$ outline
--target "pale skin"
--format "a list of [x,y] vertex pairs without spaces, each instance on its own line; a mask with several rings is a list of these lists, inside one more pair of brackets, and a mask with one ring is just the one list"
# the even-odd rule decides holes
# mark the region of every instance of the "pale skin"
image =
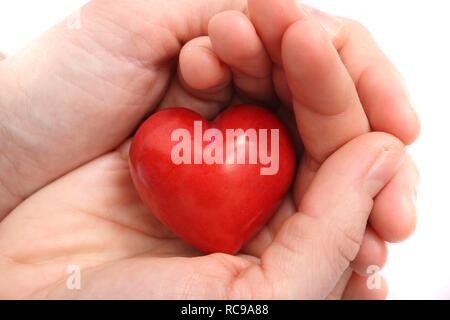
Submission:
[[[405,152],[404,145],[414,142],[419,132],[419,124],[398,74],[375,44],[367,31],[356,22],[340,18],[337,29],[325,29],[317,18],[323,15],[306,8],[298,8],[293,1],[189,0],[95,0],[82,9],[82,30],[67,30],[65,23],[55,27],[23,51],[0,62],[0,85],[5,93],[0,100],[0,173],[0,272],[1,298],[269,298],[348,298],[382,299],[387,291],[385,283],[377,290],[368,290],[364,276],[369,265],[383,266],[387,258],[386,242],[401,242],[413,232],[416,218],[413,197],[418,178],[414,163]],[[236,257],[219,254],[203,256],[174,236],[143,207],[130,181],[128,166],[128,139],[141,120],[156,110],[175,105],[189,106],[211,119],[230,103],[249,100],[271,104],[276,96],[284,103],[283,111],[292,108],[294,117],[287,111],[287,121],[298,128],[305,150],[293,190],[269,224]],[[80,265],[82,272],[82,290],[72,292],[66,288],[67,265]],[[386,133],[368,133],[372,130]]]

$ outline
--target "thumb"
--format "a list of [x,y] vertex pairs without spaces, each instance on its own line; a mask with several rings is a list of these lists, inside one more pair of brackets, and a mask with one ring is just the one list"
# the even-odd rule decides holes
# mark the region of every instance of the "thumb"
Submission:
[[398,170],[405,156],[405,148],[399,140],[387,134],[381,133],[369,133],[353,140],[341,148],[322,165],[305,195],[299,207],[299,212],[286,221],[272,243],[261,258],[261,265],[248,276],[254,279],[259,275],[272,291],[273,298],[306,299],[323,299],[330,293],[358,253],[373,204],[373,199],[389,181]]

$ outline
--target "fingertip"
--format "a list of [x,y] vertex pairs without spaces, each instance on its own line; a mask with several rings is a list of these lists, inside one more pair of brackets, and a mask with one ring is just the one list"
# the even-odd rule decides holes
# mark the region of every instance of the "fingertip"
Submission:
[[283,1],[275,0],[249,0],[248,5],[250,17],[263,41],[265,46],[275,64],[282,64],[281,49],[280,51],[283,36],[288,27],[298,20],[303,20],[307,17],[303,9],[298,6],[296,0],[287,0]]
[[230,72],[227,66],[221,62],[219,58],[214,53],[212,49],[211,43],[208,37],[204,37],[195,39],[184,46],[180,53],[179,62],[180,74],[185,84],[192,89],[200,91],[207,91],[216,88],[225,87],[231,80]]
[[399,137],[406,145],[410,145],[414,143],[418,138],[421,132],[421,123],[419,115],[413,107],[412,108],[410,104],[405,107],[405,113],[408,115],[405,115],[405,125],[404,132],[400,133]]
[[260,49],[260,45],[255,36],[256,32],[253,26],[246,16],[242,12],[234,11],[224,11],[211,19],[208,28],[208,33],[215,51],[219,53],[219,56],[228,58],[224,61],[228,63],[226,60],[242,60],[251,56]]
[[391,243],[399,243],[404,241],[410,237],[415,231],[417,224],[417,218],[416,209],[409,196],[405,195],[390,194],[384,193],[384,189],[377,200],[376,199],[370,221],[371,225],[377,230],[382,238]]
[[271,62],[261,41],[251,21],[242,12],[234,11],[226,11],[217,15],[210,21],[209,28],[209,36],[214,50],[220,59],[238,71],[254,77],[266,77],[270,75],[271,67]]
[[377,266],[381,270],[385,265],[387,261],[388,253],[388,248],[386,242],[378,236],[374,230],[369,226],[367,229],[363,239],[360,250],[356,258],[351,265],[352,269],[360,275],[364,276],[368,276],[368,269],[372,266]]
[[371,124],[374,130],[387,132],[397,137],[406,145],[412,145],[417,139],[421,130],[421,126],[420,119],[416,111],[412,107],[409,99],[398,93],[396,97],[390,97],[386,92],[379,92],[379,98],[385,97],[385,101],[381,101],[379,105],[374,105],[372,109],[378,108],[376,110],[372,110],[368,112]]
[[404,241],[414,233],[417,223],[416,201],[417,195],[417,187],[419,183],[419,174],[415,165],[410,156],[408,155],[401,168],[384,189],[380,193],[375,200],[373,209],[370,218],[371,225],[379,236],[385,240],[392,243],[396,243]]
[[282,39],[281,51],[284,68],[291,78],[302,78],[305,73],[304,68],[313,65],[318,74],[329,71],[328,67],[330,63],[334,63],[335,59],[331,60],[323,55],[331,51],[326,49],[331,47],[330,41],[319,25],[309,20],[301,20],[291,25],[286,31]]
[[357,85],[360,98],[368,116],[373,130],[387,132],[399,138],[407,145],[414,143],[420,134],[421,128],[420,120],[418,114],[412,107],[410,96],[402,79],[396,70],[392,67],[390,63],[383,60],[368,67],[361,75]]
[[247,98],[260,101],[270,101],[273,97],[272,63],[264,47],[262,42],[249,18],[241,12],[235,11],[225,11],[215,16],[210,22],[208,31],[212,46],[219,59],[228,65],[232,73],[235,87],[238,92]]
[[343,295],[343,300],[385,300],[388,295],[388,286],[386,280],[382,276],[378,274],[374,274],[368,277],[364,277],[354,273],[351,278]]

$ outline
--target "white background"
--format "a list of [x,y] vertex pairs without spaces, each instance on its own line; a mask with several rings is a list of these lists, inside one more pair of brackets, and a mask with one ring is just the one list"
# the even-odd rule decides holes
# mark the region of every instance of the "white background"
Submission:
[[[450,1],[443,0],[311,0],[305,2],[337,14],[354,18],[363,22],[373,33],[380,45],[399,68],[408,83],[414,103],[421,116],[423,124],[423,131],[420,140],[410,149],[419,166],[422,178],[418,204],[419,222],[416,234],[407,242],[390,246],[390,260],[384,272],[390,284],[390,299],[424,299],[443,298],[450,299],[450,249],[450,200],[448,183],[450,179],[450,153],[448,149],[450,134],[450,105],[448,97],[450,93]],[[74,11],[87,0],[67,0],[63,1],[49,0],[0,0],[0,50],[8,54],[12,54],[43,31]]]

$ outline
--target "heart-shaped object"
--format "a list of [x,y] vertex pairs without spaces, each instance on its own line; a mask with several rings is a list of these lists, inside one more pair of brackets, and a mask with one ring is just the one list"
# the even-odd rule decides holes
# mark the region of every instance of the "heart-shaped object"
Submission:
[[141,126],[133,140],[130,152],[132,179],[141,199],[154,215],[178,236],[205,253],[214,253],[218,252],[234,254],[257,233],[273,214],[288,191],[292,182],[295,169],[295,155],[289,135],[283,124],[268,110],[253,105],[241,105],[226,109],[214,122],[209,122],[195,112],[181,108],[167,109],[154,114]]

